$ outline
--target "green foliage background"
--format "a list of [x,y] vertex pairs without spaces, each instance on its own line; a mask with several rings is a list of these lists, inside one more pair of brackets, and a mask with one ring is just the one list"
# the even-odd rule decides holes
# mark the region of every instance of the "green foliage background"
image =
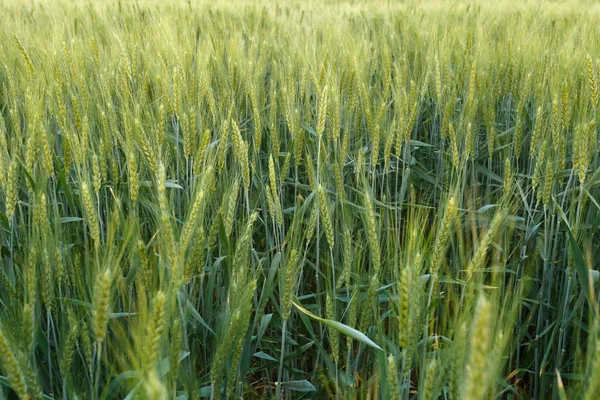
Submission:
[[597,297],[600,178],[598,119],[600,74],[600,13],[592,2],[295,2],[177,3],[20,1],[0,3],[0,398],[175,399],[219,398],[544,399],[600,398],[600,350]]

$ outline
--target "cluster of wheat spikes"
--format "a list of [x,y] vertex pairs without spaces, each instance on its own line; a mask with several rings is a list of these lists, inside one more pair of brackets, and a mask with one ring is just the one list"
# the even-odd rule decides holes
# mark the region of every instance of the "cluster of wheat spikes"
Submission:
[[218,4],[22,0],[0,3],[0,399],[332,398],[341,399],[600,399],[600,343],[597,271],[600,267],[600,162],[599,157],[600,11],[589,4],[498,1],[418,3],[277,2]]

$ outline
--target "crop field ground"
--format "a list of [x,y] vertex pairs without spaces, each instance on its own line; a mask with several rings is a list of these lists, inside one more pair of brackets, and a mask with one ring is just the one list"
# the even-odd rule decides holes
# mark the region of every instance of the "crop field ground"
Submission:
[[0,399],[387,399],[418,400],[547,399],[600,400],[599,276],[600,264],[600,8],[594,2],[529,0],[351,1],[181,1],[1,0],[0,5]]

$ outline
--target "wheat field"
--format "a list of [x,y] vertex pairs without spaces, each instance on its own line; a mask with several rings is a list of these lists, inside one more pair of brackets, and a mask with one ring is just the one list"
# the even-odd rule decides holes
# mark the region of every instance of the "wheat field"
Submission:
[[600,8],[592,2],[531,0],[307,1],[260,0],[255,2],[3,0],[0,9],[0,399],[310,399],[600,399],[600,323],[597,282],[600,275],[600,162],[599,158]]

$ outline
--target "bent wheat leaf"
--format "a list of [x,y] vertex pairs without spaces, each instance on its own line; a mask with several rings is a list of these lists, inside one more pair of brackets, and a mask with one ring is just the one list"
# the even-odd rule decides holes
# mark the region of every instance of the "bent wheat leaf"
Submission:
[[574,259],[575,269],[581,285],[583,293],[590,304],[592,304],[592,288],[590,285],[590,273],[586,265],[584,257],[572,232],[566,216],[563,211],[555,200],[555,203],[559,211],[559,213],[565,224],[566,229]]
[[300,311],[311,318],[318,321],[323,323],[328,326],[353,339],[370,346],[378,350],[383,351],[383,349],[364,334],[361,332],[344,324],[337,321],[325,319],[317,316],[298,304],[293,301],[293,305]]

